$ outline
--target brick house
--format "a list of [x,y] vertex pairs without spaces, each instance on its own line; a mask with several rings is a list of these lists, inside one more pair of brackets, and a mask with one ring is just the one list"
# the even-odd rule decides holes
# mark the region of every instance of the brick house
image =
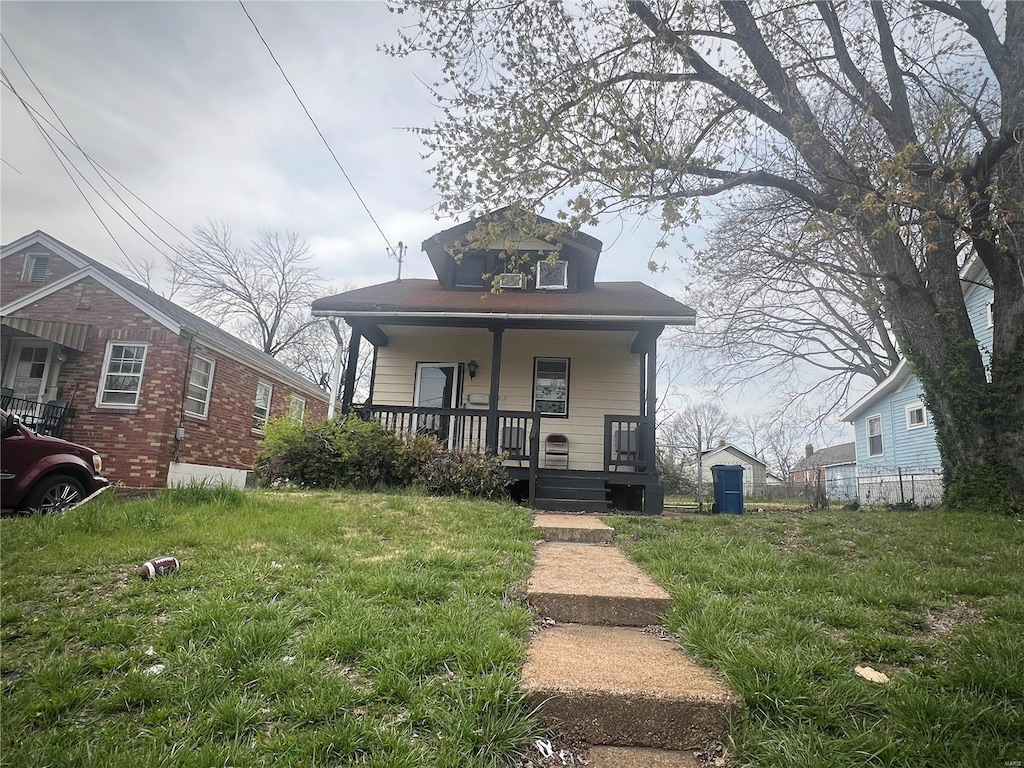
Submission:
[[271,357],[45,233],[37,231],[2,247],[0,254],[0,374],[4,406],[38,429],[87,445],[101,453],[108,478],[128,486],[150,487],[206,479],[242,485],[257,453],[267,417],[326,418],[328,397],[313,384]]

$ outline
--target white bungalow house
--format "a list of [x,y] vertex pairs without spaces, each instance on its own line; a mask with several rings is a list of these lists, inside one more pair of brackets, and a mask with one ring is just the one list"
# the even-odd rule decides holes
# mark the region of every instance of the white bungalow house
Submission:
[[[519,235],[515,255],[527,263],[514,271],[507,266],[507,236],[475,251],[462,248],[470,231],[498,212],[442,232],[422,242],[437,278],[396,280],[319,299],[313,303],[313,315],[344,320],[353,329],[348,370],[353,373],[362,338],[375,347],[370,392],[359,412],[397,431],[435,434],[447,448],[509,454],[507,463],[522,496],[541,509],[602,511],[610,507],[656,514],[663,508],[663,493],[655,466],[654,422],[658,339],[666,325],[693,325],[696,311],[641,282],[595,282],[595,273],[603,243],[585,233],[545,240]],[[351,411],[354,383],[352,376],[345,381],[340,410]]]
[[[857,488],[860,504],[891,504],[905,502],[932,504],[940,502],[943,491],[941,462],[931,415],[924,401],[923,387],[905,358],[882,383],[877,385],[843,414],[841,420],[853,423],[855,430]],[[993,334],[991,279],[980,260],[974,259],[965,266],[961,275],[964,287],[964,301],[985,365],[989,364]]]
[[[741,466],[743,470],[742,482],[744,494],[748,496],[761,496],[766,493],[767,483],[767,465],[755,456],[729,443],[723,441],[718,446],[704,451],[701,456],[701,463],[704,486],[710,491],[713,479],[712,467],[716,465],[726,465]],[[692,471],[696,472],[696,458],[692,457],[687,463]]]

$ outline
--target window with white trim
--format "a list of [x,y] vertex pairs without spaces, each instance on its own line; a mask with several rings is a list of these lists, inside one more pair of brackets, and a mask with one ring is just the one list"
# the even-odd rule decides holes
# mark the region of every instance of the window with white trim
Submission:
[[533,409],[539,411],[544,415],[551,416],[568,416],[568,390],[569,358],[535,358],[534,389]]
[[202,418],[207,418],[212,389],[215,361],[201,356],[195,355],[193,360],[185,404],[185,412],[190,415]]
[[257,386],[254,407],[252,425],[252,429],[262,432],[269,417],[272,398],[273,386],[266,382],[260,381]]
[[919,402],[906,406],[906,422],[908,430],[923,428],[927,425],[927,413],[924,404]]
[[43,283],[45,280],[49,257],[47,254],[27,254],[25,260],[24,268],[22,276],[22,282]]
[[867,418],[867,432],[868,452],[869,456],[878,456],[883,455],[883,446],[882,421],[880,415],[875,415]]
[[303,422],[306,403],[305,399],[292,394],[289,399],[289,406],[288,410],[289,418],[293,421],[300,424]]
[[103,368],[103,374],[97,399],[97,406],[114,407],[136,407],[139,402],[147,348],[147,344],[137,344],[112,341],[108,343]]
[[567,288],[567,262],[562,260],[552,262],[544,261],[537,262],[537,273],[536,288],[544,290],[548,290],[563,289]]
[[986,305],[986,313],[987,327],[991,328],[994,327],[994,299],[990,299]]

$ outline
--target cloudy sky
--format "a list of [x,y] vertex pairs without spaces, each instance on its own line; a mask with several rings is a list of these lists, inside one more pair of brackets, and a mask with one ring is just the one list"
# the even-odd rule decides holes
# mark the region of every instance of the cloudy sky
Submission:
[[[99,217],[130,256],[150,259],[159,255],[102,201],[108,200],[155,244],[167,249],[134,219],[78,151],[41,120],[62,121],[84,151],[146,204],[117,189],[130,206],[170,244],[183,238],[144,206],[148,205],[184,233],[210,218],[228,222],[240,240],[262,228],[297,232],[310,242],[323,277],[336,286],[370,284],[395,278],[396,264],[387,258],[384,240],[321,141],[237,2],[2,2],[4,79],[41,115],[40,121],[99,193],[72,171],[99,215],[92,212],[15,94],[5,86],[2,99],[2,236],[4,243],[40,228],[93,257],[117,267],[121,254]],[[389,241],[410,246],[404,276],[433,276],[419,242],[454,222],[434,220],[432,209],[437,199],[416,137],[402,128],[428,125],[436,112],[423,81],[431,81],[430,59],[391,59],[377,51],[408,18],[391,14],[380,2],[252,2],[246,6]],[[615,220],[591,232],[605,242],[599,280],[643,280],[678,294],[682,267],[667,275],[651,276],[645,266],[657,236],[655,229]]]

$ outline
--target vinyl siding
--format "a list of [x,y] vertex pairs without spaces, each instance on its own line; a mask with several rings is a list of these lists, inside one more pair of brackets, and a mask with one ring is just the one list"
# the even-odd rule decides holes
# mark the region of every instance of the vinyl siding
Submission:
[[[894,473],[901,469],[906,472],[930,471],[939,468],[939,457],[931,414],[926,411],[927,425],[912,430],[907,427],[907,406],[923,401],[923,391],[919,381],[912,375],[900,389],[865,409],[855,421],[858,473],[861,477]],[[868,450],[867,419],[876,415],[881,416],[883,455],[870,457]]]
[[[604,415],[609,414],[639,414],[641,410],[641,387],[643,379],[643,356],[629,352],[635,334],[629,332],[509,330],[504,332],[499,394],[499,409],[531,411],[534,357],[569,358],[569,401],[567,418],[545,417],[541,425],[541,441],[550,433],[563,433],[569,437],[570,469],[603,470]],[[373,399],[374,405],[409,405],[413,402],[416,362],[462,363],[475,359],[480,367],[474,380],[463,370],[462,407],[486,410],[486,405],[471,405],[468,397],[473,394],[486,395],[490,386],[492,335],[486,330],[385,326],[391,342],[378,350]]]

